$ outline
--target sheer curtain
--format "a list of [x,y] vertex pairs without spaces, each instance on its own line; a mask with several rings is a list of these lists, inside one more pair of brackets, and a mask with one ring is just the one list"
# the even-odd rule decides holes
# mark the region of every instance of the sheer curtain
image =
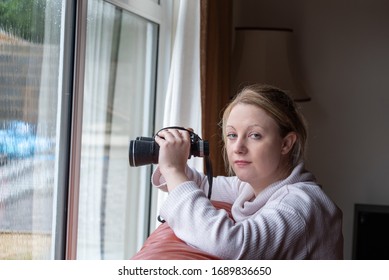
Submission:
[[188,0],[181,0],[179,3],[179,8],[176,33],[174,41],[171,68],[167,92],[165,107],[164,126],[174,125],[178,125],[186,127],[192,127],[196,133],[200,133],[201,123],[200,77],[200,51],[199,47],[200,31],[200,4],[199,0],[192,1]]
[[[165,104],[164,123],[164,127],[171,126],[191,127],[201,138],[201,117],[200,74],[200,0],[179,0],[178,17],[176,25],[176,32],[174,40],[171,67]],[[202,171],[204,161],[200,158],[192,158],[189,161],[189,165]],[[160,193],[158,200],[159,205],[163,202],[166,197],[167,193]]]
[[154,116],[154,105],[158,28],[157,24],[105,1],[97,1],[88,1],[88,14],[85,65],[85,76],[83,106],[82,139],[80,177],[80,193],[77,253],[77,259],[122,259],[129,258],[143,242],[147,233],[149,185],[151,166],[145,166],[134,168],[129,167],[128,158],[128,141],[136,137],[152,135]]

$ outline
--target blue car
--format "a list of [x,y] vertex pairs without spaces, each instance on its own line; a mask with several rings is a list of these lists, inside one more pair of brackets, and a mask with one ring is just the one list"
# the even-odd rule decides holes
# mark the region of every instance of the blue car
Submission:
[[16,159],[27,158],[39,153],[46,153],[52,151],[53,144],[49,139],[42,137],[36,137],[36,125],[20,121],[12,121],[4,124],[2,129],[0,129],[0,165],[3,165],[7,160]]

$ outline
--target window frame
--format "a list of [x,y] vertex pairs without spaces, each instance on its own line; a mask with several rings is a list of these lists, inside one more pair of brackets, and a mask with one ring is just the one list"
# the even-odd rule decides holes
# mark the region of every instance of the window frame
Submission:
[[[77,259],[78,204],[79,205],[81,151],[83,104],[83,99],[85,64],[86,38],[87,12],[88,0],[84,1],[66,1],[65,10],[63,65],[63,76],[61,114],[61,135],[63,132],[63,143],[60,143],[60,156],[58,180],[57,206],[55,218],[57,223],[53,228],[55,235],[53,247],[54,251],[53,255],[55,259],[66,259],[70,260]],[[155,127],[161,127],[163,119],[163,112],[170,62],[171,45],[172,7],[172,0],[161,1],[161,5],[151,1],[137,0],[103,0],[106,2],[159,24],[157,59],[156,96],[155,103]],[[144,238],[146,238],[155,223],[151,217],[156,217],[156,191],[151,191],[149,201],[149,217]]]
[[52,258],[57,259],[65,259],[66,255],[66,243],[67,235],[69,192],[68,188],[70,181],[69,171],[70,155],[71,130],[73,91],[73,80],[76,75],[74,75],[75,47],[76,5],[76,1],[65,1],[62,19],[63,32],[61,36],[64,44],[61,46],[62,76],[60,79],[61,85],[60,107],[59,134],[60,132],[58,147],[58,167],[56,190],[53,197],[55,201],[54,206],[52,234],[53,238],[52,245]]

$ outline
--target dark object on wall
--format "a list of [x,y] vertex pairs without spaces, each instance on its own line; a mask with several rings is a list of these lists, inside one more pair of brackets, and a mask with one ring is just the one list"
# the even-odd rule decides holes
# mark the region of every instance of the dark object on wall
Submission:
[[389,260],[389,206],[382,205],[360,204],[355,204],[354,213],[354,221],[353,244],[352,259],[367,260]]

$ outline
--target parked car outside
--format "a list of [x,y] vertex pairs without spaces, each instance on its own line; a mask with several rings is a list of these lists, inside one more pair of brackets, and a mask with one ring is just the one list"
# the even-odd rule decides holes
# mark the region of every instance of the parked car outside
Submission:
[[37,136],[36,130],[36,126],[37,125],[21,121],[11,121],[4,123],[0,131],[0,165],[4,165],[8,160],[27,158],[37,154],[42,154],[50,152],[52,150],[53,144],[49,138]]

